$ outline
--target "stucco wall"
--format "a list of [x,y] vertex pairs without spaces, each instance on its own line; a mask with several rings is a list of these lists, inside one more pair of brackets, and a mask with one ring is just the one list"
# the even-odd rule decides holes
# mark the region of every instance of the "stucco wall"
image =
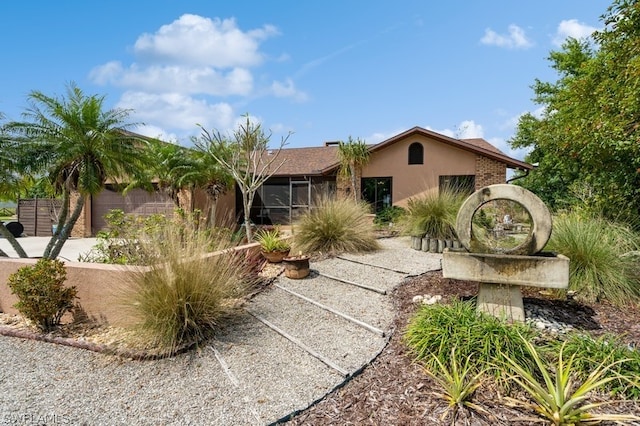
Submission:
[[[371,154],[370,162],[363,169],[363,177],[393,177],[392,184],[392,199],[394,205],[405,206],[408,199],[438,187],[440,175],[476,175],[476,154],[433,140],[424,136],[414,136],[403,141],[399,141]],[[409,145],[414,142],[421,142],[424,149],[424,164],[408,165],[408,151]]]
[[[66,286],[75,286],[77,290],[79,299],[78,303],[84,313],[93,321],[115,325],[125,325],[131,323],[131,318],[122,307],[123,291],[126,287],[130,277],[136,271],[144,270],[137,267],[79,262],[64,262],[67,273]],[[18,299],[12,294],[7,284],[8,277],[22,267],[35,264],[38,260],[34,259],[0,258],[0,311],[11,314],[19,313],[13,306]],[[243,251],[258,248],[258,242],[237,247],[233,250]],[[208,257],[217,256],[222,252],[215,252],[205,255]]]

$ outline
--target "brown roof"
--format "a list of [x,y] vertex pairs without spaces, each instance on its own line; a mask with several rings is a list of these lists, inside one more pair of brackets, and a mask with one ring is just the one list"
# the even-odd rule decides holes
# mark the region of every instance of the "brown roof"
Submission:
[[[284,176],[321,175],[331,173],[339,167],[339,163],[336,145],[301,148],[283,148],[273,164],[275,166],[282,163],[282,165],[274,176]],[[415,127],[370,147],[370,152],[378,151],[392,144],[411,136],[420,135],[428,137],[449,145],[491,158],[506,164],[506,167],[525,170],[531,170],[533,166],[525,162],[510,157],[482,138],[462,139],[451,138],[435,132],[419,127]]]
[[338,163],[338,150],[337,146],[324,146],[320,147],[290,148],[282,149],[277,158],[271,166],[276,167],[282,164],[274,176],[282,176],[321,175],[336,167]]
[[370,152],[374,152],[401,140],[416,135],[420,135],[431,138],[443,143],[462,149],[505,163],[507,167],[516,169],[529,170],[533,169],[532,165],[508,156],[503,153],[484,139],[478,138],[461,140],[449,137],[420,127],[415,127],[406,131],[384,141],[372,147]]

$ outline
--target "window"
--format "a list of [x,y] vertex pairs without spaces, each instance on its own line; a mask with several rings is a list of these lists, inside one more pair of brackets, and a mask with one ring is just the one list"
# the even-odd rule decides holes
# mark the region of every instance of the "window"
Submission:
[[442,191],[448,189],[452,189],[463,194],[468,195],[472,194],[475,190],[475,175],[451,175],[449,176],[439,176],[439,190]]
[[408,153],[408,165],[420,164],[424,164],[424,149],[422,144],[418,142],[414,142],[409,146]]
[[363,178],[361,183],[362,185],[362,199],[374,206],[374,212],[378,212],[392,205],[392,177],[383,177],[381,178]]

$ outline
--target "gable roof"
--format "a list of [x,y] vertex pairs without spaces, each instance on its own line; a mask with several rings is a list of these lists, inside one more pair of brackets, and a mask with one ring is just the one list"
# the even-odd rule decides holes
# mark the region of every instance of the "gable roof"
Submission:
[[530,170],[534,168],[531,164],[518,160],[508,156],[485,140],[480,138],[466,139],[455,139],[417,126],[408,130],[375,145],[370,149],[370,153],[380,150],[401,140],[414,136],[422,136],[437,140],[439,142],[487,157],[503,163],[509,168],[525,170]]
[[[338,148],[335,144],[330,146],[299,148],[285,148],[281,150],[274,165],[282,163],[282,165],[274,176],[315,175],[325,175],[333,172],[339,167]],[[481,138],[461,139],[456,139],[419,127],[415,127],[372,146],[368,150],[373,153],[407,138],[418,136],[422,136],[437,140],[439,142],[502,162],[509,168],[525,170],[530,170],[534,167],[527,163],[508,156],[487,141]]]

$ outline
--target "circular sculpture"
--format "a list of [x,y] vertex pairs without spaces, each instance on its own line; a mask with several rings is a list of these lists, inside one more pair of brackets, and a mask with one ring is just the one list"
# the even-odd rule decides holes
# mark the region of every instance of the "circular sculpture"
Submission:
[[[552,226],[551,214],[545,204],[533,193],[521,187],[507,184],[498,184],[481,188],[466,199],[459,210],[456,220],[456,231],[460,242],[469,252],[484,253],[495,253],[519,255],[530,255],[540,252],[546,244],[551,234]],[[498,250],[487,246],[473,236],[472,227],[473,217],[477,210],[485,204],[495,200],[509,200],[521,204],[528,213],[533,222],[530,232],[523,243],[515,247],[505,250]]]

